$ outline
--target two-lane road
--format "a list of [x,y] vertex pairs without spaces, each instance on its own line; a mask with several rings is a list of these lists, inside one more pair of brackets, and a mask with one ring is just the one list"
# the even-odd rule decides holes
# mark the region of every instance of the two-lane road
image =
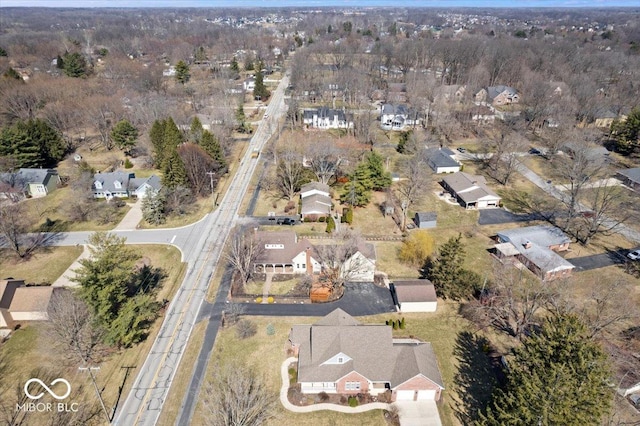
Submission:
[[[131,391],[122,407],[118,412],[114,423],[121,426],[140,425],[152,425],[156,423],[168,394],[174,376],[183,354],[207,292],[211,278],[217,266],[226,240],[238,217],[238,211],[258,162],[252,155],[254,150],[261,151],[273,132],[273,125],[286,110],[284,103],[284,88],[288,86],[289,77],[285,75],[277,88],[267,109],[270,118],[261,124],[254,135],[227,192],[216,210],[196,225],[175,230],[143,231],[147,234],[143,236],[137,231],[131,231],[127,234],[128,242],[135,243],[138,238],[173,244],[181,248],[184,260],[188,261],[188,268],[184,281],[170,305],[159,333],[144,364],[137,375]],[[68,236],[70,243],[75,238],[83,238],[78,236]]]

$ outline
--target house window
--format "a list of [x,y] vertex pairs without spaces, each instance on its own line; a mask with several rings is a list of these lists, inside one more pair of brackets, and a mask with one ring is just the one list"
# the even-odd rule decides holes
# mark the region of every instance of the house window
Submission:
[[303,270],[304,269],[306,269],[306,265],[304,262],[302,265]]
[[339,357],[338,359],[338,363],[342,364],[343,362],[344,364],[344,359],[343,357]]
[[345,385],[345,390],[360,390],[361,388],[361,383],[359,382],[347,381]]

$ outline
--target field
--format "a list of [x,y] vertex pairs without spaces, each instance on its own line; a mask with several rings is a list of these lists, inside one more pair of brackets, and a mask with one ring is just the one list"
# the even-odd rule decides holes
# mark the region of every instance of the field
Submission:
[[52,283],[63,274],[66,269],[73,263],[82,252],[83,247],[49,247],[37,251],[27,260],[20,260],[12,253],[5,249],[0,250],[0,278],[12,277],[16,279],[24,279],[26,283]]

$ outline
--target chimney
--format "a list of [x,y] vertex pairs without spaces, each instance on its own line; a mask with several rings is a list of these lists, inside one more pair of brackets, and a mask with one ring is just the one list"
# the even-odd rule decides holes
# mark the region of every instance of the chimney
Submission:
[[313,275],[313,268],[310,251],[311,250],[309,246],[305,249],[306,259],[306,273],[309,275]]
[[532,247],[532,243],[530,241],[526,241],[523,245],[525,249],[528,249]]

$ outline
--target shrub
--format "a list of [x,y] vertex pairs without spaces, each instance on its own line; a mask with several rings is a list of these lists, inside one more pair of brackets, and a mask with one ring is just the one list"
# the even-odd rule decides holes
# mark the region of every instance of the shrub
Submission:
[[262,297],[257,297],[255,300],[256,303],[262,303],[263,299]]
[[345,396],[341,396],[340,398],[340,402],[341,404],[345,404],[347,402],[347,398]]
[[397,330],[398,328],[398,324],[394,319],[392,322],[392,326],[393,330]]
[[270,295],[267,299],[267,303],[272,304],[274,303],[274,298],[271,296]]
[[403,317],[399,322],[399,328],[401,329],[405,329],[405,318]]
[[349,208],[343,210],[343,215],[342,217],[346,223],[351,224],[352,224],[353,220],[353,209]]
[[349,396],[348,401],[348,405],[353,408],[358,406],[358,399],[354,396]]
[[133,163],[128,159],[130,158],[126,158],[124,162],[124,167],[125,169],[129,169],[133,167]]
[[326,392],[320,392],[318,395],[318,397],[321,402],[325,402],[329,400],[330,397],[329,396]]
[[284,211],[288,213],[289,212],[292,210],[295,210],[296,206],[294,202],[295,201],[289,201],[285,207]]
[[415,230],[403,242],[399,252],[398,257],[401,261],[414,266],[423,265],[428,257],[433,253],[435,245],[434,239],[428,231],[424,230]]
[[322,216],[320,217],[319,217],[318,221],[320,222],[324,222],[326,221],[326,217]]
[[266,327],[266,331],[267,335],[272,336],[275,334],[275,326],[274,328],[273,324],[268,324]]
[[329,233],[333,232],[334,231],[336,226],[333,217],[329,216],[327,221],[326,232]]
[[257,332],[257,325],[251,321],[246,319],[242,319],[237,323],[236,330],[236,334],[238,338],[243,339],[254,336]]

